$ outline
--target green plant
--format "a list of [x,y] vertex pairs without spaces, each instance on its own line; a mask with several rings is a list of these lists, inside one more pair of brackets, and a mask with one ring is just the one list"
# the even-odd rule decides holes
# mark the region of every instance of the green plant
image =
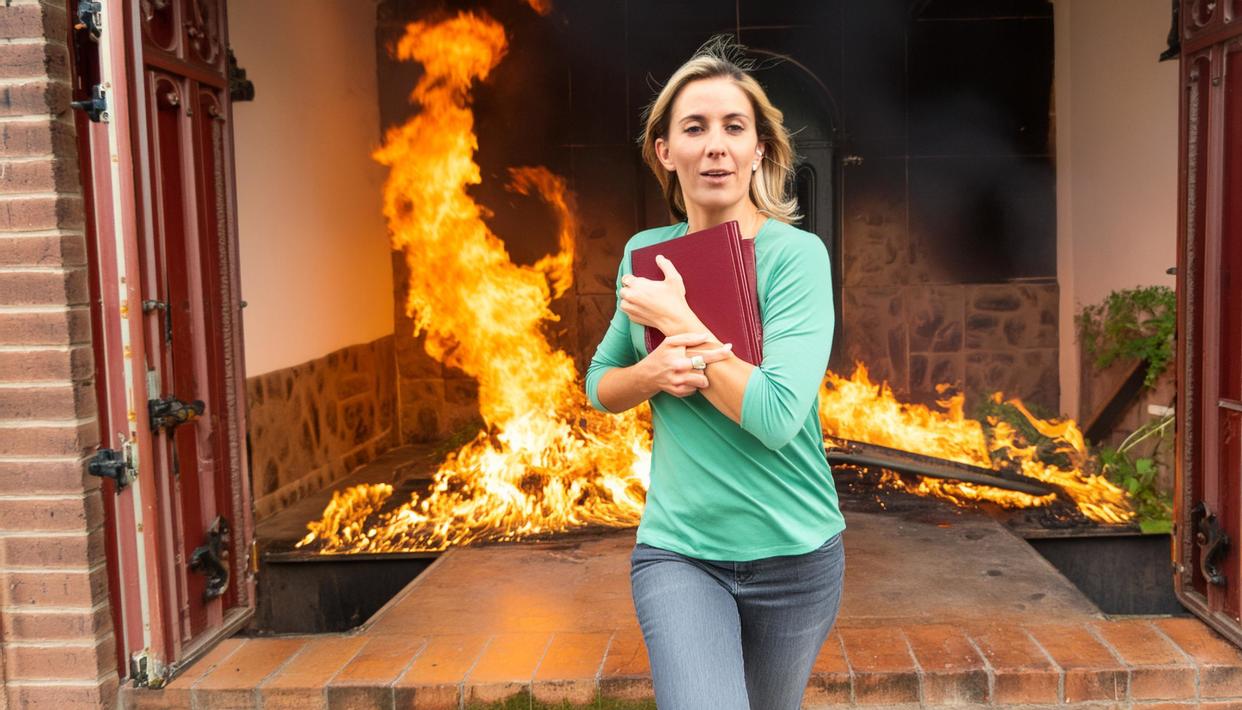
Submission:
[[1135,359],[1145,362],[1147,366],[1144,384],[1150,388],[1173,360],[1176,313],[1176,298],[1173,290],[1163,286],[1152,286],[1111,292],[1102,303],[1085,307],[1075,319],[1080,341],[1097,368],[1105,368],[1118,360]]
[[[1116,447],[1102,447],[1096,452],[1102,471],[1109,479],[1126,490],[1135,504],[1140,526],[1144,533],[1166,533],[1171,531],[1172,501],[1170,494],[1160,489],[1158,482],[1158,468],[1157,461],[1161,445],[1167,442],[1172,432],[1173,415],[1168,415],[1143,425]],[[1158,439],[1155,447],[1150,455],[1132,458],[1131,453],[1135,447],[1153,437]]]

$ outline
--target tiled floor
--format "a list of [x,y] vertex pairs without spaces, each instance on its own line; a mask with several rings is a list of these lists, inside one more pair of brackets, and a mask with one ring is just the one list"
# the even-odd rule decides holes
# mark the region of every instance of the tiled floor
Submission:
[[[805,707],[922,705],[1242,708],[1242,653],[1192,618],[1107,618],[1023,542],[986,517],[957,514],[938,519],[909,520],[884,515],[848,513],[846,593],[837,626],[818,658],[805,697]],[[227,640],[159,691],[125,689],[121,697],[130,708],[462,708],[519,696],[514,705],[653,707],[646,655],[630,602],[627,571],[634,531],[616,531],[545,542],[468,548],[449,552],[353,634]]]

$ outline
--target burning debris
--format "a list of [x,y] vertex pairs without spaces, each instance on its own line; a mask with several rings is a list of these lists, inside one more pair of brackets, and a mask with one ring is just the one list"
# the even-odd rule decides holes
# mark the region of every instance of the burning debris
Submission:
[[542,331],[543,324],[557,320],[548,305],[572,285],[575,222],[571,198],[562,179],[541,166],[512,169],[509,189],[542,197],[559,217],[559,250],[528,267],[512,263],[501,240],[484,223],[484,210],[469,197],[467,187],[481,181],[469,94],[472,82],[485,78],[507,52],[503,26],[485,16],[465,12],[441,23],[412,23],[396,48],[398,59],[419,61],[426,71],[411,96],[420,113],[390,132],[374,157],[390,169],[383,200],[394,248],[405,253],[410,269],[406,307],[433,358],[466,372],[479,382],[480,411],[487,429],[440,464],[431,493],[380,513],[392,494],[391,486],[359,486],[338,493],[300,545],[316,543],[323,552],[434,550],[479,539],[511,539],[588,525],[633,526],[640,518],[647,486],[649,435],[640,415],[606,416],[589,408],[570,355],[552,348]]
[[[639,523],[648,485],[650,437],[645,408],[616,416],[596,413],[586,401],[571,356],[552,347],[541,329],[556,319],[549,304],[571,287],[576,228],[571,196],[562,179],[541,166],[512,169],[509,189],[545,199],[559,218],[559,250],[528,267],[513,264],[500,239],[484,224],[484,210],[469,197],[466,187],[481,182],[470,101],[471,83],[486,78],[507,52],[504,28],[486,15],[463,13],[441,23],[412,23],[396,48],[398,59],[421,62],[425,72],[410,98],[421,110],[405,124],[390,130],[375,158],[390,169],[383,200],[394,248],[403,251],[410,266],[406,308],[432,357],[472,375],[479,383],[480,412],[487,428],[440,464],[430,492],[398,504],[390,484],[361,485],[335,493],[321,520],[308,523],[309,533],[297,544],[326,553],[438,550],[479,540],[510,540],[593,525],[623,527]],[[1057,441],[1062,466],[1048,463],[1005,422],[992,422],[990,429],[964,416],[962,395],[945,400],[942,412],[897,401],[885,385],[873,385],[861,366],[849,380],[829,372],[821,394],[820,414],[828,440],[845,439],[901,449],[1041,482],[1071,498],[1076,508],[1093,521],[1118,524],[1133,517],[1123,492],[1101,477],[1086,474],[1087,453],[1074,422],[1041,421],[1027,413],[1032,426]],[[963,504],[986,499],[1007,507],[1049,506],[1059,493],[1025,493],[963,481],[921,478],[913,485],[893,473],[884,481]]]
[[933,495],[960,505],[986,500],[1006,508],[1044,507],[1066,498],[1087,520],[1107,524],[1128,523],[1135,515],[1124,491],[1101,475],[1094,474],[1085,441],[1076,423],[1071,420],[1044,420],[1034,416],[1019,399],[1004,400],[1000,393],[993,394],[993,403],[1004,403],[1018,411],[1029,425],[1051,444],[1041,447],[1027,441],[1010,422],[993,417],[986,423],[968,418],[964,412],[964,394],[955,394],[938,403],[941,411],[898,401],[886,384],[872,384],[865,366],[859,365],[849,380],[829,372],[820,394],[820,416],[828,443],[843,439],[888,447],[995,471],[1047,484],[1056,492],[1038,495],[960,480],[920,477],[914,484],[890,472],[883,475],[884,484],[922,495]]

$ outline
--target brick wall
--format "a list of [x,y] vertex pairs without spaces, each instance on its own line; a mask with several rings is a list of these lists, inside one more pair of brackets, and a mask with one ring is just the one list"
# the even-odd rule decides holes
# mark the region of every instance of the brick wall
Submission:
[[0,10],[0,709],[106,707],[114,704],[118,682],[106,579],[102,498],[97,479],[85,474],[84,458],[98,444],[83,213],[68,74],[66,3],[10,0]]

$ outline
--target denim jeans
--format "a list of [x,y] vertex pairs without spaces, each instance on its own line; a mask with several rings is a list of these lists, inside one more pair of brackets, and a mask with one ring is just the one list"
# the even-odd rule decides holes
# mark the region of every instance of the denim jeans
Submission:
[[841,600],[844,571],[844,552],[840,533],[810,553],[740,562],[704,561],[639,543],[631,556],[631,583],[635,606],[649,655],[657,705],[662,710],[795,710],[799,708],[814,661],[835,620]]

